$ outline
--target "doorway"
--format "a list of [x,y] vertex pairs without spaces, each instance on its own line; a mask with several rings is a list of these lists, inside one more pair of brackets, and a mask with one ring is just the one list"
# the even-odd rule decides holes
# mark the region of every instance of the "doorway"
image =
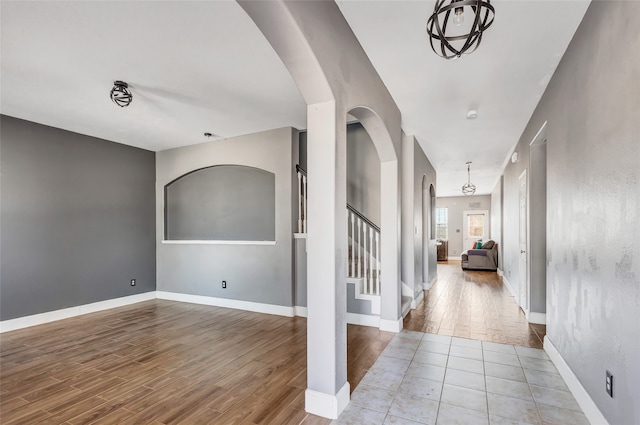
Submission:
[[467,249],[472,249],[472,247],[478,240],[485,240],[489,237],[488,220],[488,211],[484,210],[478,210],[474,211],[463,211],[463,251]]
[[528,250],[527,246],[528,232],[527,226],[528,222],[528,213],[527,172],[525,169],[519,178],[519,267],[519,278],[518,303],[524,312],[528,312],[529,277],[528,264]]

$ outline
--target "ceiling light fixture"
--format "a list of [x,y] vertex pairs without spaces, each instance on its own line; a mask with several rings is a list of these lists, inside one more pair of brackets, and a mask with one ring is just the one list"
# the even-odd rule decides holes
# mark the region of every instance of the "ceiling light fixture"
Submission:
[[[495,10],[489,0],[437,0],[433,14],[428,18],[426,29],[430,37],[429,41],[434,52],[445,59],[457,59],[463,54],[469,54],[476,50],[480,44],[483,33],[493,22],[495,15]],[[465,14],[469,15],[466,20],[472,24],[462,25],[465,21]]]
[[127,107],[132,101],[132,94],[128,88],[128,84],[125,82],[119,80],[114,82],[114,86],[111,90],[110,95],[111,100],[117,105],[121,107]]
[[476,192],[476,186],[470,182],[470,166],[472,162],[471,163],[470,161],[466,163],[468,167],[468,182],[462,186],[462,193],[467,196],[472,195]]
[[467,113],[466,118],[471,120],[477,118],[478,114],[477,110],[473,109],[470,109]]

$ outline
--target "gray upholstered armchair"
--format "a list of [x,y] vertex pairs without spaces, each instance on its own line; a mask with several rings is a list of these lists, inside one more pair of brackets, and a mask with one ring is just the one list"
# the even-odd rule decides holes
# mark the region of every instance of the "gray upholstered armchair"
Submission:
[[461,256],[462,259],[461,264],[462,269],[479,270],[487,270],[496,271],[498,264],[498,246],[494,241],[490,240],[485,242],[480,249],[473,249],[463,252]]

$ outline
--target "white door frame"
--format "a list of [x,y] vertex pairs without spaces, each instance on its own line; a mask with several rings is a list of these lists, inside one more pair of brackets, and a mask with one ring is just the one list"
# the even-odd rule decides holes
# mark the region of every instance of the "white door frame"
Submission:
[[[529,264],[530,241],[529,234],[529,190],[527,178],[527,170],[525,169],[519,177],[519,217],[518,224],[519,238],[518,247],[519,251],[518,255],[519,261],[518,304],[527,315],[529,312],[529,301],[530,287]],[[524,217],[520,210],[523,200],[525,204]],[[522,192],[524,185],[524,195]],[[524,224],[524,229],[521,228]]]
[[[462,250],[463,251],[470,249],[469,241],[475,240],[476,241],[481,239],[485,242],[489,237],[489,228],[488,230],[489,217],[488,210],[470,210],[463,212],[463,230],[462,241],[463,245]],[[468,238],[468,215],[476,215],[478,214],[483,214],[484,218],[483,235],[480,237]]]

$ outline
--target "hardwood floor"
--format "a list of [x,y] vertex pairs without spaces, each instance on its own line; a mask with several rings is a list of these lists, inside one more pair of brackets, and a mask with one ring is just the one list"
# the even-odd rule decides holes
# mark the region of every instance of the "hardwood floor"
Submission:
[[[3,425],[40,424],[160,425],[165,424],[288,424],[327,425],[330,421],[304,412],[304,391],[306,387],[306,319],[282,317],[200,305],[155,300],[126,307],[90,314],[0,335],[0,421]],[[404,319],[405,329],[541,348],[546,327],[539,325],[530,325],[494,272],[463,272],[455,262],[438,265],[439,280],[425,295],[425,300]],[[374,328],[349,325],[347,350],[348,378],[353,391],[394,335]]]
[[407,315],[403,325],[405,329],[430,333],[455,336],[537,348],[543,348],[543,340],[547,326],[528,323],[523,312],[515,303],[509,291],[495,272],[479,271],[465,271],[461,270],[459,261],[450,261],[446,263],[438,263],[438,279],[431,289],[425,292],[425,300]]
[[[3,334],[0,341],[0,422],[4,425],[31,424],[191,424],[329,424],[328,420],[304,412],[304,391],[306,387],[306,319],[281,317],[199,305],[156,300],[117,309],[82,316]],[[353,390],[394,334],[375,329],[348,325],[348,378]]]

